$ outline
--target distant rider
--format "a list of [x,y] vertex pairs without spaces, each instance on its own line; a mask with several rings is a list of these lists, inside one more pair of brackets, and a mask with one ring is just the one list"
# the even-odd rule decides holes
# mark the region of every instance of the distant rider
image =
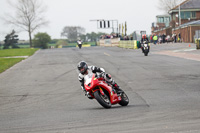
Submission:
[[148,45],[149,41],[145,33],[144,35],[142,35],[141,43],[141,47],[144,54],[144,43],[145,41]]
[[79,39],[77,42],[77,43],[79,47],[80,48],[82,47],[79,45],[82,45],[82,41]]
[[105,70],[103,68],[99,68],[95,66],[88,66],[86,62],[84,61],[80,61],[82,62],[79,62],[77,67],[80,73],[79,72],[79,76],[78,78],[81,84],[81,87],[82,89],[88,97],[92,97],[88,94],[90,93],[86,91],[84,85],[84,83],[88,76],[93,77],[91,76],[95,73],[104,73],[104,75],[103,75],[105,80],[110,84],[111,84],[113,88],[117,93],[121,93],[122,91],[115,81],[112,79],[110,74],[105,74]]

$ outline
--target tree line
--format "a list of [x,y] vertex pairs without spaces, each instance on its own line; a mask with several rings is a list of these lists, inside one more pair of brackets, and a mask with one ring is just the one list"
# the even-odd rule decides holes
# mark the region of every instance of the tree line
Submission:
[[98,40],[96,39],[99,39],[101,35],[105,35],[107,33],[99,32],[97,33],[93,32],[89,33],[85,33],[85,28],[78,26],[65,26],[62,31],[61,34],[62,37],[66,37],[67,38],[69,42],[75,42],[80,39],[81,40],[85,42],[93,42]]
[[[32,35],[39,28],[48,24],[48,23],[47,19],[46,21],[44,15],[46,7],[38,0],[17,0],[14,2],[8,1],[11,7],[15,12],[15,15],[10,14],[6,14],[4,18],[4,19],[7,24],[11,24],[14,25],[19,28],[23,31],[27,31],[29,38],[30,47],[33,47],[32,40],[33,42]],[[105,33],[98,32],[98,33],[93,32],[89,33],[85,33],[85,28],[78,26],[65,26],[61,32],[61,36],[66,37],[66,39],[70,42],[74,42],[80,39],[83,41],[96,41],[101,35],[105,35]],[[168,11],[184,0],[160,0],[158,4],[158,8],[165,11],[166,12]]]

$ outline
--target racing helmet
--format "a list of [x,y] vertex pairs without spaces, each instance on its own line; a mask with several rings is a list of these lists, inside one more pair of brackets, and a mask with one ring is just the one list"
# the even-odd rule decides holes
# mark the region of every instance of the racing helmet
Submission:
[[142,35],[142,38],[145,39],[146,39],[146,34]]
[[80,61],[82,62],[79,62],[77,67],[79,71],[81,74],[85,74],[88,68],[88,66],[86,62],[84,61]]

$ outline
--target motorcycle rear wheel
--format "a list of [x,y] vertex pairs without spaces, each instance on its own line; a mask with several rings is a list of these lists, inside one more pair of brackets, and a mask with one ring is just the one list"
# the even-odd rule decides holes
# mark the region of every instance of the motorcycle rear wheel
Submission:
[[128,96],[124,93],[126,92],[123,92],[121,96],[121,98],[122,100],[118,103],[122,106],[127,106],[129,102]]
[[99,91],[95,91],[97,92],[94,92],[94,96],[95,98],[99,103],[101,105],[105,108],[107,108],[105,109],[111,108],[111,103],[109,98],[104,92],[104,95],[102,95]]

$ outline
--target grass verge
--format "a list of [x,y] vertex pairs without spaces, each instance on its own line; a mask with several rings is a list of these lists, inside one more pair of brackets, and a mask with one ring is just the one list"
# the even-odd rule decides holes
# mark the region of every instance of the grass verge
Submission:
[[2,73],[3,72],[17,63],[23,60],[24,59],[26,58],[0,58],[0,73]]
[[[0,73],[2,73],[3,72],[17,63],[25,59],[26,58],[20,58],[22,57],[16,58],[11,58],[14,56],[30,56],[34,54],[38,49],[3,49],[5,50],[0,50]],[[5,57],[10,57],[8,58],[3,58]]]
[[38,49],[7,49],[3,50],[0,50],[0,57],[5,57],[20,56],[30,56],[34,54]]

